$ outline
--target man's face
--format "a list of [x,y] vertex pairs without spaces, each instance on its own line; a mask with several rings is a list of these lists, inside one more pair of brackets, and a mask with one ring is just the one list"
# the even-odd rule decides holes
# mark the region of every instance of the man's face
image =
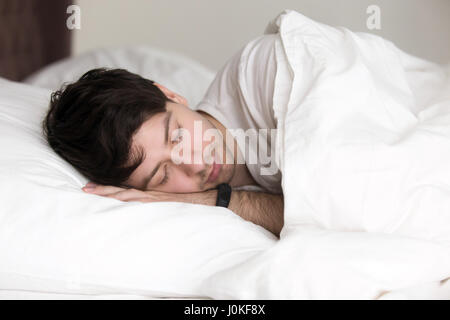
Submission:
[[[145,157],[143,161],[126,182],[128,186],[138,189],[177,193],[184,193],[199,192],[214,188],[221,183],[229,183],[233,176],[235,168],[232,153],[217,129],[206,117],[182,104],[173,102],[167,102],[167,112],[157,114],[144,122],[133,138],[132,148],[141,147]],[[206,130],[210,132],[216,132],[222,141],[221,148],[211,149],[216,138],[204,139]],[[179,152],[180,142],[191,147],[184,148]]]

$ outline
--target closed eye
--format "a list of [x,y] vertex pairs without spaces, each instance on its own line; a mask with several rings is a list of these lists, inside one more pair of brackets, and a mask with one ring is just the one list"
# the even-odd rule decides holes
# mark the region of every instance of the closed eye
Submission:
[[160,185],[162,185],[166,184],[169,178],[168,169],[167,171],[167,166],[166,164],[164,171],[165,172],[164,175],[163,179],[161,180]]
[[171,143],[180,143],[178,142],[182,141],[183,136],[182,135],[182,130],[181,126],[177,123],[176,135],[174,139],[172,139]]

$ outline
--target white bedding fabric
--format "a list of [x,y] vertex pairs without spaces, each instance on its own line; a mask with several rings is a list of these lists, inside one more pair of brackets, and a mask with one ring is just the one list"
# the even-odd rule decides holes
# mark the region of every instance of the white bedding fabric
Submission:
[[[88,180],[53,152],[41,134],[41,121],[46,113],[50,97],[50,90],[0,79],[0,297],[34,297],[38,298],[87,297],[135,297],[171,298],[204,297],[198,289],[205,278],[228,266],[234,265],[275,244],[275,237],[265,229],[244,220],[227,209],[184,203],[152,203],[126,202],[85,193],[80,189]],[[158,67],[174,71],[174,84],[183,77],[200,80],[179,82],[180,92],[195,92],[208,81],[209,75],[182,60],[173,60],[170,54],[167,59],[153,65],[154,73],[164,73]],[[105,53],[109,57],[121,56],[121,63],[130,65],[139,61],[127,62],[123,53],[130,59],[138,55],[130,49]],[[156,61],[152,51],[139,51],[141,66],[150,66],[146,61]],[[79,68],[70,65],[71,61],[64,61],[68,72]],[[42,73],[51,78],[52,65]],[[88,53],[88,57],[99,55]],[[37,75],[35,79],[46,79]]]
[[[388,299],[450,299],[450,281],[440,281],[450,276],[449,228],[450,170],[450,90],[448,76],[441,67],[407,55],[382,39],[320,24],[292,11],[285,11],[268,26],[267,32],[280,34],[277,44],[277,72],[274,97],[274,110],[280,132],[277,139],[285,200],[285,227],[278,242],[264,229],[243,220],[225,209],[186,204],[166,203],[152,204],[130,203],[85,194],[79,189],[87,181],[69,165],[56,156],[41,137],[39,123],[46,109],[50,91],[0,79],[0,149],[7,151],[0,154],[0,298],[70,299],[87,298],[100,299],[208,297],[222,299],[319,299],[323,298]],[[52,76],[49,71],[34,83],[48,84]],[[59,76],[78,67],[55,67]],[[55,88],[61,84],[59,80],[48,87]]]
[[122,294],[98,294],[94,295],[84,294],[72,294],[56,293],[33,291],[24,291],[4,290],[0,290],[0,300],[211,300],[210,298],[204,297],[194,297],[184,298],[180,297],[174,298],[161,298],[149,296],[142,295]]
[[294,11],[286,10],[270,23],[265,32],[280,34],[277,43],[277,72],[273,102],[279,132],[277,140],[285,201],[285,224],[280,240],[276,245],[244,262],[213,275],[203,285],[203,294],[216,298],[261,299],[307,299],[450,298],[450,292],[444,280],[450,277],[450,77],[443,67],[406,54],[387,41],[369,34],[351,32],[344,28],[335,28],[318,23]]
[[76,56],[69,57],[56,62],[38,71],[26,78],[24,82],[31,85],[54,90],[59,89],[63,83],[75,81],[88,70],[99,67],[116,68],[122,68],[140,75],[146,78],[156,81],[175,92],[185,97],[190,105],[194,105],[199,102],[214,77],[214,73],[200,63],[182,55],[171,51],[163,50],[143,45],[120,47],[110,47],[95,49]]

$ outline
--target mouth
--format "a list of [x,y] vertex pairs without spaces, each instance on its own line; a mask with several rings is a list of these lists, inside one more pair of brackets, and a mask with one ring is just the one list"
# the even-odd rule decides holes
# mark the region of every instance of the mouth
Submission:
[[210,183],[214,182],[218,178],[222,165],[223,164],[217,164],[215,161],[212,166],[212,168],[209,176],[207,182]]

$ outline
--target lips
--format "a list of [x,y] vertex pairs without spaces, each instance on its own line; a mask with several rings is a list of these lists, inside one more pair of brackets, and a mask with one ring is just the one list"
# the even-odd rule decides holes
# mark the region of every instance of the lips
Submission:
[[214,162],[212,168],[211,172],[207,181],[208,182],[214,182],[218,177],[219,176],[220,170],[222,166],[221,164],[218,164]]

